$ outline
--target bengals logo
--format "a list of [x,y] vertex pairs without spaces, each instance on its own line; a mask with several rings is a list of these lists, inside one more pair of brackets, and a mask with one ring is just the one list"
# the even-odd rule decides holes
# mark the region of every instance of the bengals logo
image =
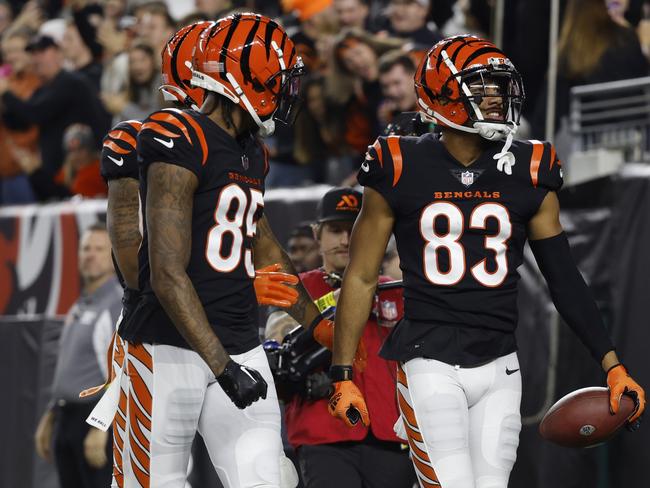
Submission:
[[336,206],[337,210],[358,210],[359,204],[358,198],[354,195],[343,195],[339,201]]

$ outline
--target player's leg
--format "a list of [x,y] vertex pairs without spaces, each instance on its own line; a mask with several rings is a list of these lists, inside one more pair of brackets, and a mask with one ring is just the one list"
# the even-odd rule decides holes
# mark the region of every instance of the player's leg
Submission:
[[417,358],[404,363],[398,370],[398,401],[402,418],[407,434],[413,462],[420,486],[424,488],[439,486],[446,488],[474,488],[474,479],[468,441],[468,416],[467,399],[458,379],[457,371],[453,366],[430,359]]
[[214,466],[221,481],[226,488],[277,488],[281,486],[280,467],[284,457],[280,432],[280,410],[272,376],[263,348],[259,346],[243,354],[233,356],[234,361],[255,369],[261,373],[268,385],[267,398],[258,400],[243,410],[238,409],[215,381],[208,387],[199,423],[199,431],[204,440]]
[[[481,367],[461,370],[461,377],[468,393],[470,426],[469,430],[470,448],[475,479],[477,488],[507,488],[509,476],[515,462],[521,427],[520,405],[521,397],[521,376],[516,353],[512,353]],[[475,391],[477,397],[472,397]]]
[[129,379],[129,386],[127,406],[128,414],[128,440],[128,459],[123,456],[124,486],[128,488],[184,488],[191,448],[201,410],[209,373],[207,365],[194,351],[166,345],[129,344],[125,360]]

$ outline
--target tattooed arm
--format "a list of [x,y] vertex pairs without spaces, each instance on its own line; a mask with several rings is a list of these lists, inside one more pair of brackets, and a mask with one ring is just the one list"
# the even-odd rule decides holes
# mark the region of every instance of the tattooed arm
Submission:
[[[280,245],[275,237],[265,216],[263,216],[257,224],[257,229],[254,244],[254,263],[256,269],[276,263],[282,264],[283,271],[296,275],[298,274],[285,251]],[[308,327],[319,314],[318,310],[301,282],[296,287],[299,293],[298,301],[290,308],[286,309],[290,316],[304,327]]]
[[191,250],[193,196],[198,184],[198,179],[191,171],[175,165],[163,163],[153,163],[148,168],[147,177],[146,222],[149,240],[148,247],[151,270],[151,285],[156,296],[178,330],[188,343],[206,362],[217,377],[221,374],[230,358],[208,322],[205,312],[194,287],[186,272]]
[[110,180],[108,184],[108,194],[107,227],[115,259],[128,288],[138,290],[138,251],[142,238],[139,227],[139,185],[136,179],[127,177]]

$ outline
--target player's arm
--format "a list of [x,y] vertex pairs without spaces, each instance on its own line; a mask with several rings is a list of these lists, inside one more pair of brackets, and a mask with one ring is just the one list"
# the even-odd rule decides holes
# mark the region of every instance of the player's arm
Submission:
[[191,247],[193,197],[198,184],[198,177],[191,171],[179,166],[163,163],[153,163],[148,167],[147,176],[146,222],[149,240],[148,247],[151,269],[151,286],[162,306],[178,330],[188,343],[206,362],[215,375],[219,376],[224,370],[230,358],[208,322],[206,314],[193,285],[186,272],[190,257]]
[[380,193],[369,187],[365,187],[362,208],[353,228],[350,243],[350,260],[344,274],[336,313],[334,346],[330,376],[333,382],[334,391],[329,401],[328,409],[331,415],[340,419],[351,427],[360,420],[367,426],[371,423],[363,395],[353,382],[352,362],[370,313],[374,293],[377,286],[379,271],[386,247],[393,228],[394,216],[390,207]]
[[112,247],[118,267],[124,278],[127,287],[134,290],[138,290],[138,251],[142,238],[139,226],[139,182],[133,178],[125,177],[108,181],[108,187],[107,226]]
[[353,228],[350,240],[350,260],[344,274],[336,314],[336,329],[332,365],[351,365],[357,346],[370,313],[374,294],[377,286],[379,272],[385,250],[393,228],[394,219],[392,211],[384,198],[375,190],[365,186],[362,208]]
[[[261,268],[277,263],[281,263],[283,271],[294,275],[298,274],[284,249],[281,247],[271,229],[266,216],[264,216],[258,221],[254,245],[254,264],[256,269]],[[298,292],[298,297],[296,301],[292,306],[287,308],[286,311],[296,322],[307,328],[311,325],[316,326],[321,317],[319,311],[301,282],[295,284]]]
[[607,374],[607,381],[610,388],[612,410],[617,411],[621,393],[625,391],[636,392],[639,400],[639,408],[630,421],[636,420],[643,411],[645,402],[643,389],[629,377],[626,370],[619,361],[591,292],[579,271],[572,257],[568,240],[559,221],[560,207],[556,192],[548,192],[536,214],[528,223],[528,236],[531,248],[541,271],[547,281],[554,304],[562,317],[585,345]]

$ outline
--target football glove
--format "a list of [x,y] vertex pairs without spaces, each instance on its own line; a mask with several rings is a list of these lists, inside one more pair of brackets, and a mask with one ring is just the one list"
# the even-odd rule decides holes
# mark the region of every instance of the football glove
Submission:
[[329,400],[328,407],[328,411],[332,416],[341,420],[350,427],[354,427],[360,419],[365,427],[370,426],[370,421],[367,407],[363,395],[351,379],[333,383],[334,390]]
[[[314,338],[317,342],[331,351],[333,350],[334,334],[334,322],[328,319],[322,318],[312,329]],[[363,339],[363,338],[360,339],[354,358],[354,366],[358,371],[362,371],[365,369],[367,362],[367,353]]]
[[298,291],[291,285],[296,285],[299,281],[298,277],[294,275],[282,272],[282,268],[280,264],[273,264],[260,269],[255,272],[254,286],[257,300],[260,305],[267,305],[276,306],[282,308],[287,308],[295,304],[298,298]]
[[223,371],[216,379],[224,391],[238,408],[243,409],[255,402],[260,398],[265,399],[267,395],[267,384],[260,373],[256,370],[237,363],[230,359]]
[[645,394],[643,388],[631,378],[627,370],[623,365],[619,363],[608,370],[607,377],[607,383],[610,395],[610,411],[614,414],[618,412],[622,394],[629,394],[634,400],[636,405],[636,409],[634,413],[628,421],[628,425],[634,425],[639,419],[645,408]]

